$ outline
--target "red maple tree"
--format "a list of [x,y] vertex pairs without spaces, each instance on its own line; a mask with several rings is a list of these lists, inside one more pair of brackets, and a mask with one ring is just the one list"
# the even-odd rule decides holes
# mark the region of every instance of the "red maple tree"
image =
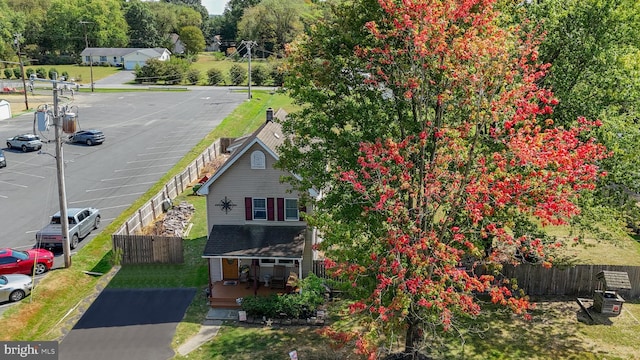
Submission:
[[[403,334],[404,353],[415,355],[421,351],[426,335],[435,331],[449,331],[457,315],[478,315],[481,309],[477,296],[485,293],[493,303],[502,304],[526,316],[531,304],[491,274],[477,275],[476,265],[518,260],[515,254],[534,258],[545,266],[551,266],[553,260],[548,250],[560,244],[543,242],[535,233],[518,228],[518,221],[538,220],[542,225],[561,225],[580,211],[575,201],[582,191],[592,190],[600,173],[596,162],[607,156],[606,149],[589,138],[589,131],[600,122],[579,118],[573,128],[557,128],[551,118],[553,106],[558,103],[551,92],[536,85],[549,65],[537,64],[537,39],[532,35],[522,35],[518,28],[504,29],[498,26],[492,0],[378,0],[384,15],[379,20],[368,22],[365,28],[383,45],[375,47],[359,46],[354,53],[368,63],[366,82],[397,105],[400,114],[414,121],[401,137],[361,143],[357,168],[339,168],[339,181],[353,185],[354,198],[361,204],[363,222],[383,222],[374,232],[361,234],[356,244],[326,243],[327,265],[336,275],[348,278],[362,296],[349,307],[352,314],[362,319],[360,331],[350,334],[327,330],[342,340],[356,337],[358,352],[378,357],[381,341],[391,342],[400,329]],[[355,245],[362,256],[349,259],[332,250]]]

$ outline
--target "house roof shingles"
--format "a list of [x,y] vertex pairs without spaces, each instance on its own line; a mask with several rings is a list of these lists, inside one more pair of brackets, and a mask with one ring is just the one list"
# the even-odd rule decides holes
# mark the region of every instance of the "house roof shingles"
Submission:
[[165,48],[86,48],[81,52],[81,56],[119,56],[121,57],[132,53],[138,51],[142,51],[149,56],[155,57],[162,55],[165,51],[169,51]]
[[[263,147],[266,151],[277,160],[279,157],[276,149],[285,141],[281,124],[271,121],[267,121],[249,136],[240,138],[231,144],[227,149],[234,149],[229,157],[207,182],[204,183],[197,192],[200,195],[207,195],[211,185],[235,163],[252,145],[256,143]],[[281,109],[274,113],[274,118],[281,119],[286,118],[287,112]]]
[[213,227],[203,253],[203,257],[276,258],[302,258],[303,256],[306,226],[276,226],[254,225],[215,225]]

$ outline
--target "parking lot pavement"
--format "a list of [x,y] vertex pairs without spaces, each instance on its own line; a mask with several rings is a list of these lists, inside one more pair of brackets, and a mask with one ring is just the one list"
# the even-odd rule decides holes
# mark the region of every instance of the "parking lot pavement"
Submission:
[[182,319],[186,310],[196,293],[196,288],[186,288],[184,289],[107,289],[102,292],[60,344],[60,359],[71,360],[103,360],[122,359],[151,360],[169,359],[175,355],[170,346],[177,325]]

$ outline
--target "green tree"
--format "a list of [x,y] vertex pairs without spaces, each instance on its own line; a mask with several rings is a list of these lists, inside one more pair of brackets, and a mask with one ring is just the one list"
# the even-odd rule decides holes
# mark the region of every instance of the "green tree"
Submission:
[[201,31],[198,27],[192,26],[188,26],[181,28],[179,35],[180,35],[180,40],[184,43],[185,47],[185,55],[196,55],[204,50],[206,45],[204,37]]
[[47,70],[43,67],[37,67],[35,71],[36,74],[39,79],[46,79],[47,77]]
[[216,68],[212,68],[208,70],[207,71],[207,84],[212,86],[220,84],[223,80],[223,75],[222,71]]
[[143,67],[136,68],[135,73],[136,76],[135,81],[138,83],[147,82],[156,83],[165,76],[164,66],[164,62],[157,59],[149,59]]
[[251,78],[253,83],[258,86],[264,85],[269,79],[269,74],[264,66],[260,65],[257,65],[252,67],[251,72]]
[[188,83],[193,85],[197,85],[200,79],[201,75],[200,71],[196,69],[191,69],[189,70],[188,70],[185,77],[186,77]]
[[56,68],[50,68],[47,74],[48,78],[49,79],[53,80],[55,79],[59,79],[59,78],[61,75]]
[[231,79],[231,83],[236,86],[245,83],[245,82],[247,78],[247,69],[237,64],[234,64],[229,70],[229,74]]
[[162,44],[162,38],[156,27],[155,19],[149,7],[147,2],[142,2],[138,0],[134,0],[127,3],[125,7],[125,16],[129,29],[128,33],[129,39],[129,47],[147,48],[160,47]]
[[[606,1],[595,0],[577,1],[545,0],[547,1],[525,3],[527,12],[522,13],[519,9],[509,9],[509,13],[522,15],[514,20],[522,23],[521,17],[528,17],[547,34],[540,46],[539,60],[552,64],[548,76],[541,80],[542,85],[553,89],[560,102],[554,110],[554,120],[563,125],[574,124],[579,115],[599,119],[605,124],[598,132],[598,138],[613,151],[613,156],[601,162],[609,174],[601,182],[595,197],[585,197],[582,215],[575,222],[589,230],[599,232],[598,237],[605,238],[614,229],[624,229],[625,222],[636,229],[640,223],[640,216],[634,197],[629,195],[640,193],[640,148],[636,145],[640,137],[640,130],[637,125],[639,114],[637,105],[640,101],[640,84],[637,80],[640,68],[637,58],[640,53],[640,3],[632,0]],[[594,225],[608,224],[610,229],[602,233],[598,230]]]
[[286,86],[302,108],[282,122],[288,139],[280,150],[279,166],[297,176],[288,179],[297,190],[326,190],[305,219],[323,235],[320,250],[325,252],[328,269],[351,285],[350,318],[358,329],[352,333],[326,332],[342,340],[355,339],[356,350],[373,358],[386,355],[380,347],[402,343],[405,358],[428,358],[436,354],[443,336],[464,336],[464,331],[456,332],[459,320],[477,316],[483,303],[475,295],[480,294],[521,314],[530,310],[526,296],[491,274],[479,275],[477,265],[491,267],[503,261],[515,263],[531,257],[549,267],[555,243],[549,242],[539,224],[566,224],[579,210],[576,199],[593,188],[599,174],[597,163],[606,157],[604,148],[593,141],[590,131],[600,123],[582,118],[577,126],[556,126],[549,118],[557,101],[552,92],[537,86],[547,68],[537,62],[536,36],[502,28],[491,1],[428,1],[360,0],[336,5],[333,14],[291,45],[289,71]]
[[238,38],[245,40],[254,40],[258,42],[263,49],[267,49],[269,52],[278,51],[284,51],[284,46],[291,41],[304,30],[302,19],[304,13],[309,11],[303,0],[263,0],[258,4],[245,10],[245,11],[238,25]]
[[[125,47],[129,40],[127,36],[128,27],[119,0],[52,0],[47,15],[43,30],[42,42],[45,49],[51,52],[78,55],[86,46],[84,35],[86,29],[89,47]],[[82,22],[86,22],[84,27]]]
[[230,0],[227,4],[223,13],[219,28],[213,28],[212,30],[221,36],[223,41],[234,41],[237,39],[238,25],[246,9],[259,4],[261,0]]

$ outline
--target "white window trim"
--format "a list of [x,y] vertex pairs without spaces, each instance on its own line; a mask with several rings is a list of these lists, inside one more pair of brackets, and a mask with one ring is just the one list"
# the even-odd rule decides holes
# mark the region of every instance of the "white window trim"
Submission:
[[[284,213],[284,217],[285,221],[298,221],[300,217],[299,208],[299,200],[296,198],[285,198],[284,203],[284,210],[283,208]],[[289,200],[295,200],[296,202],[296,216],[295,218],[289,217],[287,215],[287,201]]]
[[261,151],[257,150],[251,153],[251,169],[266,169],[266,159],[265,154]]
[[[268,209],[267,200],[266,198],[262,198],[254,197],[256,198],[252,198],[252,216],[253,220],[267,220],[268,216]],[[264,200],[264,214],[265,214],[264,218],[256,218],[256,210],[257,208],[255,200]]]
[[[276,265],[283,265],[289,268],[294,268],[295,266],[295,262],[296,260],[301,261],[300,259],[274,259],[270,258],[268,259],[260,259],[259,266],[262,267],[272,267]],[[273,262],[264,262],[265,260],[268,261],[275,261]]]

